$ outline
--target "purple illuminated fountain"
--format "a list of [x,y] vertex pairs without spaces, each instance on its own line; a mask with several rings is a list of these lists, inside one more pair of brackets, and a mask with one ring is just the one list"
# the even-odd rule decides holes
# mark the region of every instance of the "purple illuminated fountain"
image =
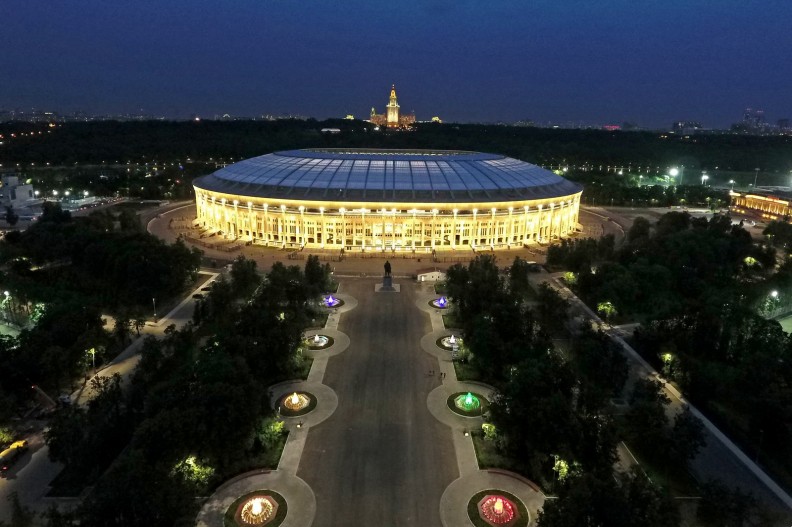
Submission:
[[332,308],[340,306],[343,302],[343,301],[331,295],[327,295],[329,296],[324,297],[323,301],[326,307]]
[[440,309],[444,309],[448,308],[449,304],[449,303],[448,299],[444,296],[442,296],[430,302],[432,306]]

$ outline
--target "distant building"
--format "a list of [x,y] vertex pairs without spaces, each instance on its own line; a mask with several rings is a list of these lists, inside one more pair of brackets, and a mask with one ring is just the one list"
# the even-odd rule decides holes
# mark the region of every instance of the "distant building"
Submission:
[[33,203],[36,199],[32,185],[24,183],[20,184],[19,177],[13,174],[2,174],[0,177],[0,206],[5,207],[13,207],[17,209],[25,208]]
[[400,111],[400,107],[398,103],[395,88],[393,84],[388,104],[386,107],[386,112],[382,114],[377,114],[375,108],[372,107],[369,122],[382,127],[393,128],[407,128],[411,126],[415,123],[416,119],[414,114],[401,115]]
[[672,125],[672,132],[682,135],[691,135],[700,132],[703,128],[700,122],[694,121],[681,121],[675,121]]

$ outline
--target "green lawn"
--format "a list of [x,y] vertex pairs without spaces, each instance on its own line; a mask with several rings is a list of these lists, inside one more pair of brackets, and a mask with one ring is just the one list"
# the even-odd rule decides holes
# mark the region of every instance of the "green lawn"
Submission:
[[446,329],[461,329],[461,323],[457,318],[454,312],[450,312],[442,315],[444,325]]
[[453,361],[456,376],[459,381],[483,381],[480,374],[477,369],[473,368],[469,363],[462,363],[458,361]]
[[479,428],[471,433],[479,467],[482,470],[491,468],[495,468],[515,471],[514,463],[511,459],[501,454],[498,450],[494,441],[485,439],[483,432]]

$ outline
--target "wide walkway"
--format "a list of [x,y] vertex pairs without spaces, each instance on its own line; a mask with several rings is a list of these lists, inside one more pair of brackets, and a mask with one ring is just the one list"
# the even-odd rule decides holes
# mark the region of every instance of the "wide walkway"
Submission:
[[441,525],[439,505],[443,490],[459,475],[450,429],[435,419],[426,406],[427,395],[440,384],[438,377],[428,375],[431,370],[438,371],[438,361],[423,352],[419,346],[420,338],[430,330],[428,317],[414,306],[416,284],[400,279],[401,293],[374,293],[376,281],[371,278],[343,281],[342,291],[358,299],[358,307],[342,316],[338,329],[349,336],[351,344],[345,352],[331,359],[326,368],[323,382],[338,394],[338,408],[334,415],[320,426],[312,428],[305,445],[298,475],[310,485],[316,496],[315,527],[344,527],[359,525],[432,527]]

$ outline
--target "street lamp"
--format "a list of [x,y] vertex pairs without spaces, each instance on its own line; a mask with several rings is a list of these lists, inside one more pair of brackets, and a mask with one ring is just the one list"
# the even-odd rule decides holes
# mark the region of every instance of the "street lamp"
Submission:
[[754,188],[755,189],[757,185],[758,173],[760,170],[760,168],[755,168],[755,178],[753,186]]
[[95,363],[95,358],[96,350],[95,348],[91,348],[85,351],[91,355],[92,361],[92,368],[95,372],[96,368]]
[[703,185],[705,185],[707,180],[709,179],[709,176],[705,174],[701,176],[702,184]]
[[735,182],[736,181],[732,179],[729,183],[731,184],[731,189],[733,192]]
[[153,308],[154,313],[153,316],[155,323],[157,318],[156,305],[156,299],[154,298],[152,298]]
[[680,177],[678,185],[681,186],[683,177],[682,169],[675,167],[674,167],[669,170],[669,174],[674,178],[679,175]]

